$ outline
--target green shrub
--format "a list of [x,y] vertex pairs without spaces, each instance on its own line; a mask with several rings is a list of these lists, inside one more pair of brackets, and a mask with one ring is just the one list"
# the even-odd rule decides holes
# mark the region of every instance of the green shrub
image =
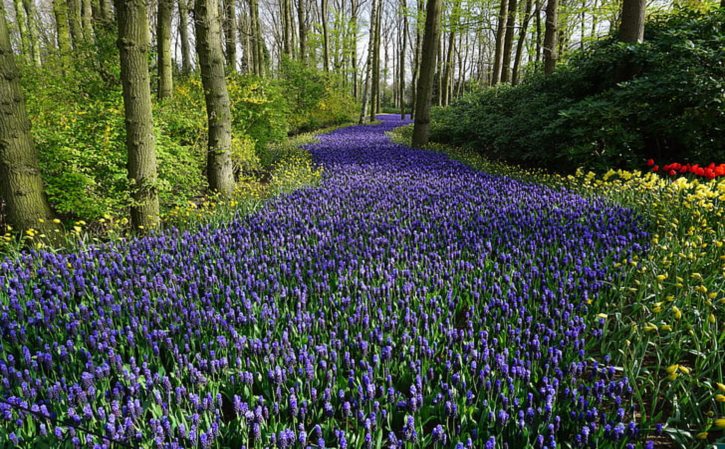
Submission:
[[580,166],[598,169],[637,167],[648,158],[706,163],[725,159],[725,57],[723,43],[725,36],[725,9],[707,12],[679,11],[673,14],[652,19],[647,23],[645,42],[639,45],[627,45],[612,39],[603,40],[575,54],[551,76],[534,75],[521,85],[483,89],[466,95],[449,108],[435,110],[432,138],[437,141],[476,148],[492,158],[502,159],[526,165],[546,166],[560,170],[571,170]]

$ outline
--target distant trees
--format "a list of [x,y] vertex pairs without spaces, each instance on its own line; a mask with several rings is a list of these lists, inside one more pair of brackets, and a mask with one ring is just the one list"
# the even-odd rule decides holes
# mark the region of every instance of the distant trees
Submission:
[[30,132],[30,125],[26,111],[25,101],[19,82],[19,74],[11,45],[4,4],[0,1],[0,194],[6,201],[8,222],[17,229],[24,230],[32,228],[48,230],[54,228],[53,214],[44,194],[37,153]]
[[148,229],[156,226],[159,219],[159,203],[157,191],[157,163],[153,130],[152,109],[148,63],[148,16],[146,0],[115,0],[118,28],[118,46],[120,54],[121,77],[124,102],[126,129],[126,144],[128,155],[128,177],[131,183],[131,221],[134,228]]

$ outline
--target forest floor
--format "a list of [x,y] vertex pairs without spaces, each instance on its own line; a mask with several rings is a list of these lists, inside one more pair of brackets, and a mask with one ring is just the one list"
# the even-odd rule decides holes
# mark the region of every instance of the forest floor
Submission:
[[[380,125],[343,127],[307,147],[324,171],[321,186],[302,189],[274,200],[258,212],[220,227],[207,227],[198,232],[167,232],[125,243],[113,243],[72,254],[37,253],[0,266],[0,279],[9,280],[8,299],[1,302],[0,390],[5,401],[16,406],[0,405],[6,424],[0,427],[0,441],[22,441],[28,444],[78,438],[99,442],[120,441],[136,445],[169,443],[169,447],[292,447],[303,442],[340,447],[400,447],[398,441],[415,441],[422,447],[496,447],[506,441],[509,447],[553,447],[559,442],[610,441],[613,447],[641,434],[633,420],[632,387],[606,360],[594,360],[587,350],[602,334],[606,316],[597,313],[597,295],[619,275],[612,263],[641,253],[647,236],[636,214],[611,202],[476,171],[437,152],[413,149],[391,142],[385,132],[408,122],[382,115]],[[20,412],[19,407],[37,410],[32,414]]]

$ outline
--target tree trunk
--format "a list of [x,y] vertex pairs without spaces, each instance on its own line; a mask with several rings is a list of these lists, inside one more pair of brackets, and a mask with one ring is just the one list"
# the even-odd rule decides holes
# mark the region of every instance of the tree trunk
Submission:
[[542,41],[541,34],[542,36],[541,15],[541,4],[542,0],[535,0],[535,20],[536,34],[535,63],[535,67],[538,72],[540,62],[542,59]]
[[118,45],[120,52],[121,74],[125,111],[126,133],[126,143],[128,154],[128,176],[131,183],[131,194],[133,201],[131,209],[131,222],[135,229],[147,229],[158,225],[159,207],[157,188],[157,166],[152,118],[152,109],[148,63],[148,22],[146,0],[116,0],[116,11],[118,19]]
[[513,85],[519,84],[519,74],[523,51],[526,39],[526,35],[530,19],[531,18],[532,0],[526,0],[526,1],[523,19],[519,33],[519,37],[516,50],[511,80]]
[[234,181],[231,157],[231,117],[230,102],[226,84],[224,68],[224,54],[222,49],[221,34],[218,12],[218,5],[216,0],[196,0],[195,8],[196,44],[205,96],[208,121],[208,142],[207,177],[210,189],[227,197],[232,194],[234,187]]
[[82,12],[82,16],[81,14],[83,32],[85,39],[89,40],[89,41],[93,39],[94,32],[93,25],[93,11],[92,0],[81,0]]
[[328,24],[328,20],[327,16],[328,12],[327,4],[327,0],[321,0],[321,6],[320,4],[321,12],[320,11],[321,19],[322,30],[323,46],[323,67],[326,72],[330,70],[329,63],[329,45]]
[[631,43],[642,43],[644,35],[646,0],[623,0],[620,26],[619,31],[619,39],[624,42]]
[[71,38],[69,28],[68,6],[65,0],[53,0],[53,10],[56,21],[57,30],[56,31],[58,48],[61,55],[68,55],[71,51]]
[[372,71],[371,75],[370,98],[370,102],[369,119],[371,123],[375,120],[377,111],[377,102],[379,98],[379,85],[380,81],[379,77],[380,71],[379,67],[380,57],[379,51],[380,49],[380,43],[379,38],[381,22],[380,20],[383,10],[382,0],[377,0],[375,19],[371,26],[372,33],[369,38],[373,42],[371,63]]
[[172,20],[173,0],[158,0],[157,29],[157,60],[158,80],[157,93],[159,101],[172,96],[173,88],[171,42],[171,32]]
[[47,232],[54,230],[53,214],[44,193],[37,152],[30,134],[30,123],[27,116],[25,101],[20,84],[20,74],[15,62],[6,19],[4,3],[0,1],[0,196],[6,201],[7,220],[16,230],[21,231],[32,228]]
[[407,7],[406,0],[400,0],[400,7],[402,16],[403,24],[401,32],[402,33],[401,40],[399,60],[399,78],[398,82],[401,119],[405,119],[405,60],[407,41],[408,28]]
[[259,14],[259,7],[258,0],[250,0],[250,15],[252,36],[253,56],[253,61],[254,73],[258,76],[263,76],[264,70],[264,55]]
[[31,53],[29,40],[26,16],[21,0],[13,0],[13,6],[15,10],[15,19],[20,39],[20,52],[24,58],[29,58]]
[[419,71],[420,61],[420,55],[422,39],[420,21],[425,5],[423,0],[418,0],[417,3],[416,30],[416,34],[414,55],[411,92],[412,93],[411,104],[411,118],[413,118],[415,114],[417,98],[417,88]]
[[517,5],[517,0],[509,0],[506,29],[504,42],[500,81],[503,83],[509,82],[511,78],[511,56],[513,44],[516,18],[518,3]]
[[374,45],[374,41],[373,37],[376,20],[377,10],[377,0],[372,0],[370,18],[370,35],[368,42],[367,62],[365,68],[366,73],[364,81],[362,97],[361,113],[359,123],[363,124],[366,114],[367,103],[368,97],[368,88],[371,83],[373,61]]
[[290,0],[280,0],[280,13],[282,21],[282,30],[283,50],[283,54],[289,57],[292,53],[292,44],[291,40],[292,36],[291,29],[291,23]]
[[237,62],[236,41],[236,15],[235,0],[224,0],[224,18],[223,27],[225,42],[225,47],[226,67],[229,72],[237,72],[236,60]]
[[351,9],[350,26],[351,40],[350,63],[351,67],[353,84],[352,87],[353,97],[357,99],[359,94],[358,89],[358,77],[357,54],[357,45],[358,23],[358,10],[359,6],[357,2],[359,0],[351,0]]
[[422,57],[420,68],[420,73],[416,95],[417,95],[415,119],[412,142],[413,146],[422,147],[428,143],[430,131],[430,114],[432,95],[433,80],[436,63],[436,52],[439,40],[441,7],[440,0],[428,0],[424,35],[422,45]]
[[496,34],[495,50],[491,80],[491,85],[496,85],[499,83],[501,76],[501,70],[505,37],[508,12],[508,0],[501,0],[498,19]]
[[545,32],[543,48],[544,70],[544,74],[551,74],[555,69],[558,57],[558,0],[547,0],[546,15]]
[[28,37],[32,59],[35,65],[38,66],[42,65],[40,46],[38,35],[39,33],[37,21],[37,14],[34,2],[34,0],[22,0],[23,5],[28,23]]
[[298,0],[297,8],[298,18],[299,46],[299,57],[300,61],[304,63],[306,60],[306,55],[307,51],[306,46],[306,34],[307,28],[306,21],[306,8],[303,0]]
[[182,63],[182,74],[189,75],[192,71],[192,58],[189,34],[189,17],[188,0],[178,0],[179,24],[178,23]]
[[81,18],[81,0],[68,0],[68,13],[70,28],[70,32],[72,39],[74,48],[77,50],[84,40]]

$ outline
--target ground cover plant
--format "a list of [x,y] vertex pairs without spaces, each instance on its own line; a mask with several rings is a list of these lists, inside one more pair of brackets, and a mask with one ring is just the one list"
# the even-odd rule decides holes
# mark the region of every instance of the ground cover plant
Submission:
[[[725,226],[725,181],[720,176],[711,181],[691,164],[664,164],[668,168],[652,171],[655,161],[647,161],[647,171],[612,170],[599,174],[581,169],[568,176],[489,160],[473,149],[438,145],[432,147],[479,170],[575,192],[587,196],[601,197],[634,210],[646,219],[651,236],[646,253],[617,265],[627,273],[592,306],[607,316],[606,333],[596,353],[612,355],[612,363],[620,367],[632,382],[642,418],[659,424],[664,436],[659,443],[683,448],[706,447],[706,443],[722,442],[725,412],[725,374],[722,369],[725,358],[723,323],[725,319]],[[391,133],[396,142],[409,142],[412,130],[402,126]],[[712,164],[714,171],[723,165]]]
[[0,263],[1,302],[0,390],[2,394],[0,440],[27,446],[111,446],[110,440],[143,447],[558,447],[565,442],[573,446],[626,447],[643,444],[649,430],[638,427],[633,385],[604,358],[596,360],[588,352],[607,330],[607,318],[589,307],[622,274],[612,264],[636,259],[648,237],[637,214],[608,202],[479,172],[437,153],[414,150],[389,142],[383,133],[402,122],[387,116],[380,125],[345,128],[323,137],[309,149],[325,171],[321,187],[302,189],[274,201],[262,210],[221,227],[207,227],[195,232],[170,231],[128,242],[94,246],[72,254],[29,252],[17,262]]

